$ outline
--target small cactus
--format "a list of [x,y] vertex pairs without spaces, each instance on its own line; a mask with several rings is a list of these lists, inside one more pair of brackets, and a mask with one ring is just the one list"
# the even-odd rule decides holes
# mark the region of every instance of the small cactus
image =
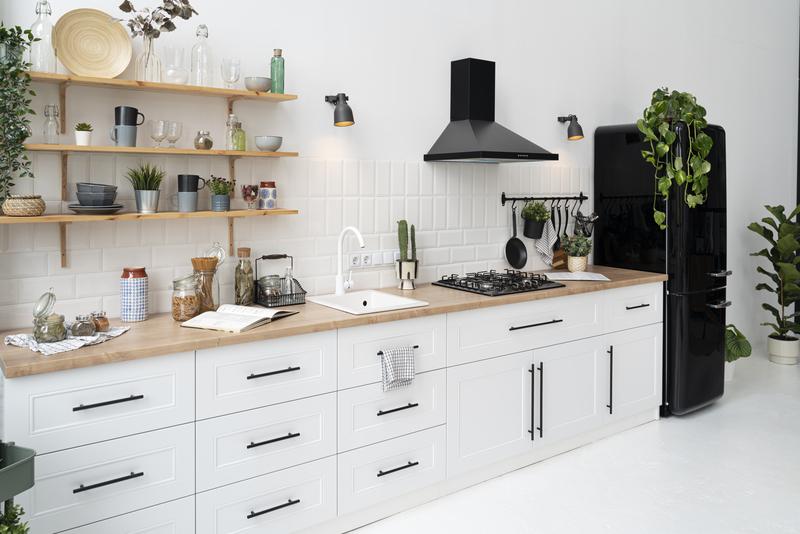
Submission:
[[406,220],[401,220],[397,222],[398,226],[398,240],[400,252],[400,261],[408,261],[408,225]]
[[415,226],[413,223],[410,228],[411,255],[411,260],[416,261],[417,259],[416,239],[415,232]]

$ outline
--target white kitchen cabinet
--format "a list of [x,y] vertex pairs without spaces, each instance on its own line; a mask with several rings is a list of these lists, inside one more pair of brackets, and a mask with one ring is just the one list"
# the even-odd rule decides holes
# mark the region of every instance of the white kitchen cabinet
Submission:
[[604,395],[609,406],[607,412],[610,418],[617,419],[637,414],[658,407],[662,402],[662,324],[658,324],[617,332],[604,337],[607,352],[605,357],[607,366]]
[[663,298],[664,290],[662,282],[619,288],[605,291],[600,294],[602,300],[603,312],[602,316],[604,332],[613,332],[661,322],[663,315]]
[[504,356],[454,367],[447,368],[447,425],[448,477],[531,450],[531,420],[532,352],[526,352]]
[[191,496],[129,513],[81,527],[64,531],[64,534],[188,534],[195,532],[195,498]]
[[536,350],[532,353],[536,368],[533,398],[536,429],[535,441],[537,445],[550,443],[594,429],[601,424],[604,418],[606,399],[603,395],[605,390],[603,378],[606,361],[606,349],[602,337],[596,337]]

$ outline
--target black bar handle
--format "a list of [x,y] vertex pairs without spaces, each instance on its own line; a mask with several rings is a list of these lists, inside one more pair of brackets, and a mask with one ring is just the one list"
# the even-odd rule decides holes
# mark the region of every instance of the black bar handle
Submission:
[[294,367],[290,366],[289,368],[256,374],[252,373],[245,378],[248,380],[259,378],[281,374],[289,372],[293,372],[300,371],[301,367]]
[[410,461],[405,465],[384,471],[380,470],[379,471],[376,476],[380,477],[394,473],[412,467],[419,465],[418,461]]
[[707,275],[708,276],[716,278],[724,278],[732,275],[734,273],[730,270],[725,270],[727,271],[712,272],[706,273]]
[[614,367],[613,363],[614,359],[614,348],[612,344],[607,352],[609,356],[609,403],[606,405],[609,410],[609,414],[613,414],[613,371]]
[[729,301],[719,301],[721,302],[713,303],[708,303],[707,306],[713,309],[723,309],[731,306],[733,302]]
[[257,512],[251,511],[246,517],[247,519],[251,519],[268,513],[294,505],[300,503],[300,499],[290,499],[285,503],[266,509]]
[[144,399],[144,395],[133,395],[133,394],[128,397],[106,401],[96,403],[87,405],[81,404],[72,408],[73,413],[74,412],[92,409],[100,407],[112,405],[127,402]]
[[272,260],[285,259],[289,257],[287,254],[269,254],[265,255],[262,255],[261,258],[263,260]]
[[641,304],[633,306],[626,306],[625,309],[627,310],[631,310],[649,307],[651,305],[648,303],[643,303],[645,304]]
[[[381,350],[377,352],[378,357],[379,356],[381,356],[385,353]],[[412,349],[419,349],[419,345],[414,345],[413,344]]]
[[144,476],[144,472],[131,472],[130,474],[117,478],[93,484],[86,486],[82,484],[77,488],[73,490],[73,494],[75,494],[110,485]]
[[531,368],[527,371],[531,374],[531,411],[530,416],[531,430],[527,431],[531,434],[531,441],[535,441],[535,420],[534,416],[535,412],[535,364],[531,364]]
[[405,406],[404,406],[388,410],[380,410],[377,412],[377,416],[381,416],[401,411],[417,407],[419,406],[419,403],[409,403]]
[[554,319],[549,321],[520,326],[513,326],[509,328],[509,331],[512,331],[536,327],[564,322],[564,319]]
[[259,442],[252,442],[245,448],[250,449],[269,444],[278,442],[289,439],[292,439],[300,436],[300,433],[288,433],[287,435]]
[[538,369],[540,373],[539,378],[539,425],[541,425],[536,428],[539,432],[539,437],[542,438],[543,436],[543,378],[544,374],[543,369],[543,362],[540,362]]

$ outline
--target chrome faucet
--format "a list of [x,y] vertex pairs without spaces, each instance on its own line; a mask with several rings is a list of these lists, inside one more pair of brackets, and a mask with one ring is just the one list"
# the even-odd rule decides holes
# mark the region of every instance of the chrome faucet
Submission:
[[348,232],[352,232],[358,240],[360,249],[365,247],[365,243],[362,235],[358,229],[352,226],[347,226],[341,232],[338,239],[338,263],[336,279],[335,295],[340,296],[345,294],[346,290],[352,288],[352,271],[348,269],[348,279],[345,281],[342,268],[343,262],[343,244],[345,236]]

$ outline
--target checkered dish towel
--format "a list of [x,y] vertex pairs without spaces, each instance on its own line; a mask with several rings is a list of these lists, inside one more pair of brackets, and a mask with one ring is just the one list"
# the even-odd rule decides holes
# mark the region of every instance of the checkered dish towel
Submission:
[[387,391],[410,385],[415,376],[414,348],[410,346],[399,347],[386,349],[381,350],[381,359],[383,391]]
[[553,247],[558,237],[557,233],[550,219],[545,224],[542,237],[536,241],[535,248],[539,254],[542,260],[546,265],[551,266],[553,259]]
[[19,334],[6,336],[4,341],[6,345],[11,345],[30,349],[31,351],[38,352],[46,356],[77,349],[84,346],[98,344],[118,336],[128,331],[131,327],[111,327],[108,332],[98,332],[91,336],[83,336],[79,337],[70,335],[65,339],[59,342],[47,343],[38,343],[31,334]]

